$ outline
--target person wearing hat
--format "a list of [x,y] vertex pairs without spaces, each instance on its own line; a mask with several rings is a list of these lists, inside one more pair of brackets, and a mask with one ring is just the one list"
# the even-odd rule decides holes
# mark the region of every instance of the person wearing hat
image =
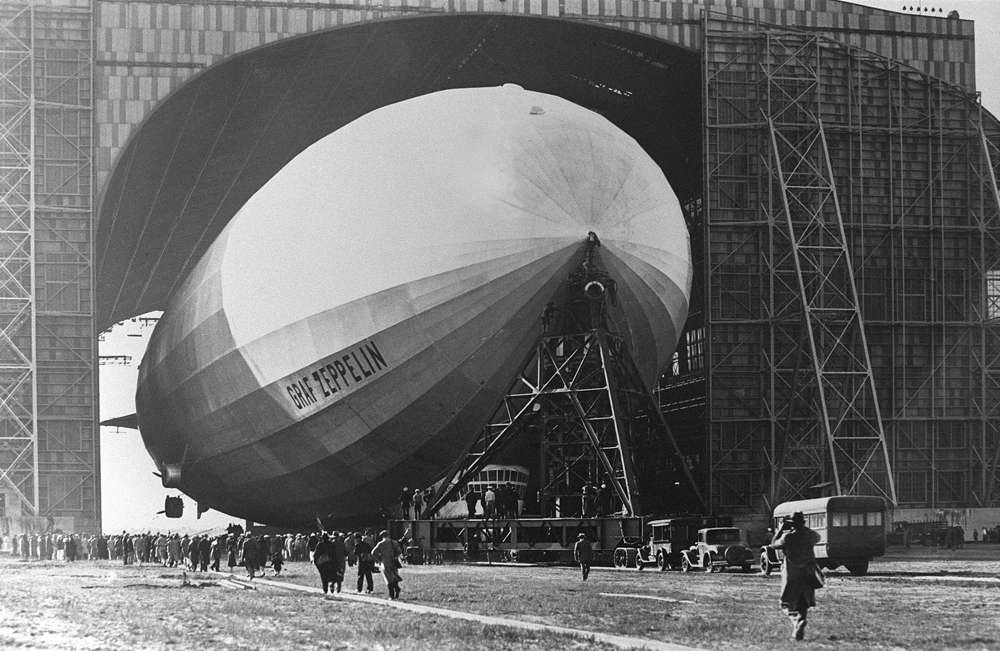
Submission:
[[582,572],[582,578],[585,582],[589,575],[591,563],[593,559],[593,550],[592,545],[587,536],[583,531],[578,534],[578,539],[574,547],[574,558],[580,565]]
[[372,555],[372,546],[363,538],[361,532],[354,533],[354,551],[357,561],[358,566],[357,587],[357,592],[360,593],[366,581],[367,588],[365,593],[370,594],[373,592],[373,583],[372,572],[375,564]]
[[387,530],[382,530],[379,535],[380,541],[373,547],[372,554],[374,561],[381,565],[384,579],[388,588],[390,599],[395,600],[400,596],[400,589],[399,584],[402,580],[398,571],[401,564],[398,559],[403,550],[399,543],[391,539]]
[[805,631],[808,609],[815,606],[815,589],[822,586],[813,548],[820,540],[819,535],[806,526],[803,512],[795,512],[790,519],[785,519],[770,546],[775,549],[783,549],[784,557],[781,573],[782,577],[780,604],[786,615],[791,619],[794,640],[803,640]]

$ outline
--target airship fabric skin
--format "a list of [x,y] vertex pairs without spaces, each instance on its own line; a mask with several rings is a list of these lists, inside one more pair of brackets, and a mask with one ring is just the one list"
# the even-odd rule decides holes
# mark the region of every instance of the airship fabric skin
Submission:
[[600,236],[602,264],[615,279],[634,357],[647,384],[670,358],[686,317],[692,276],[688,237],[679,203],[659,168],[632,138],[598,114],[553,96],[506,86],[442,91],[378,109],[315,143],[285,166],[249,200],[212,245],[166,308],[141,364],[137,393],[138,424],[147,448],[158,464],[181,464],[180,488],[201,502],[235,516],[281,525],[308,525],[318,516],[347,520],[362,518],[394,503],[401,486],[427,485],[439,478],[476,435],[509,388],[540,332],[540,314],[581,258],[588,231]]

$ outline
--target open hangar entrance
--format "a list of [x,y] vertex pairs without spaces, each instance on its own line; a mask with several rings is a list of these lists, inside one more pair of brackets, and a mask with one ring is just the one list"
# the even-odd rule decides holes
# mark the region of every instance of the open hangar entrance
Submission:
[[809,34],[714,16],[705,18],[701,52],[594,24],[514,16],[459,14],[372,22],[303,36],[246,52],[204,71],[164,101],[135,132],[105,188],[97,217],[98,326],[161,307],[208,245],[249,196],[286,162],[318,138],[374,108],[439,89],[512,83],[560,96],[597,111],[637,139],[662,168],[687,208],[697,269],[691,316],[672,368],[666,370],[659,396],[715,511],[762,513],[778,501],[830,490],[882,494],[891,501],[914,507],[991,506],[997,504],[997,367],[993,326],[1000,287],[990,280],[997,261],[996,122],[981,109],[975,96],[895,62]]

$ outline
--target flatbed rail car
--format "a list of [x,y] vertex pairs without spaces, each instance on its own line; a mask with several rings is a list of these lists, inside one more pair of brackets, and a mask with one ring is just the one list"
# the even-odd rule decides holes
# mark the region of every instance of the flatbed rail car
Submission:
[[389,523],[394,537],[408,537],[412,545],[419,547],[424,557],[452,561],[515,560],[521,562],[539,562],[572,563],[574,546],[580,533],[586,533],[595,553],[595,564],[611,564],[613,553],[624,538],[637,538],[642,535],[644,518],[631,516],[609,517],[588,518],[545,518],[525,517],[513,519],[478,519],[398,520]]
[[[791,517],[794,512],[802,512],[807,526],[819,533],[820,541],[814,548],[818,563],[829,570],[844,565],[852,575],[866,575],[871,559],[884,554],[886,547],[886,504],[880,496],[834,496],[829,497],[781,503],[775,508],[772,523],[775,531],[779,530],[783,519]],[[782,565],[783,557],[780,551],[764,546],[761,550],[761,572],[767,574]]]

